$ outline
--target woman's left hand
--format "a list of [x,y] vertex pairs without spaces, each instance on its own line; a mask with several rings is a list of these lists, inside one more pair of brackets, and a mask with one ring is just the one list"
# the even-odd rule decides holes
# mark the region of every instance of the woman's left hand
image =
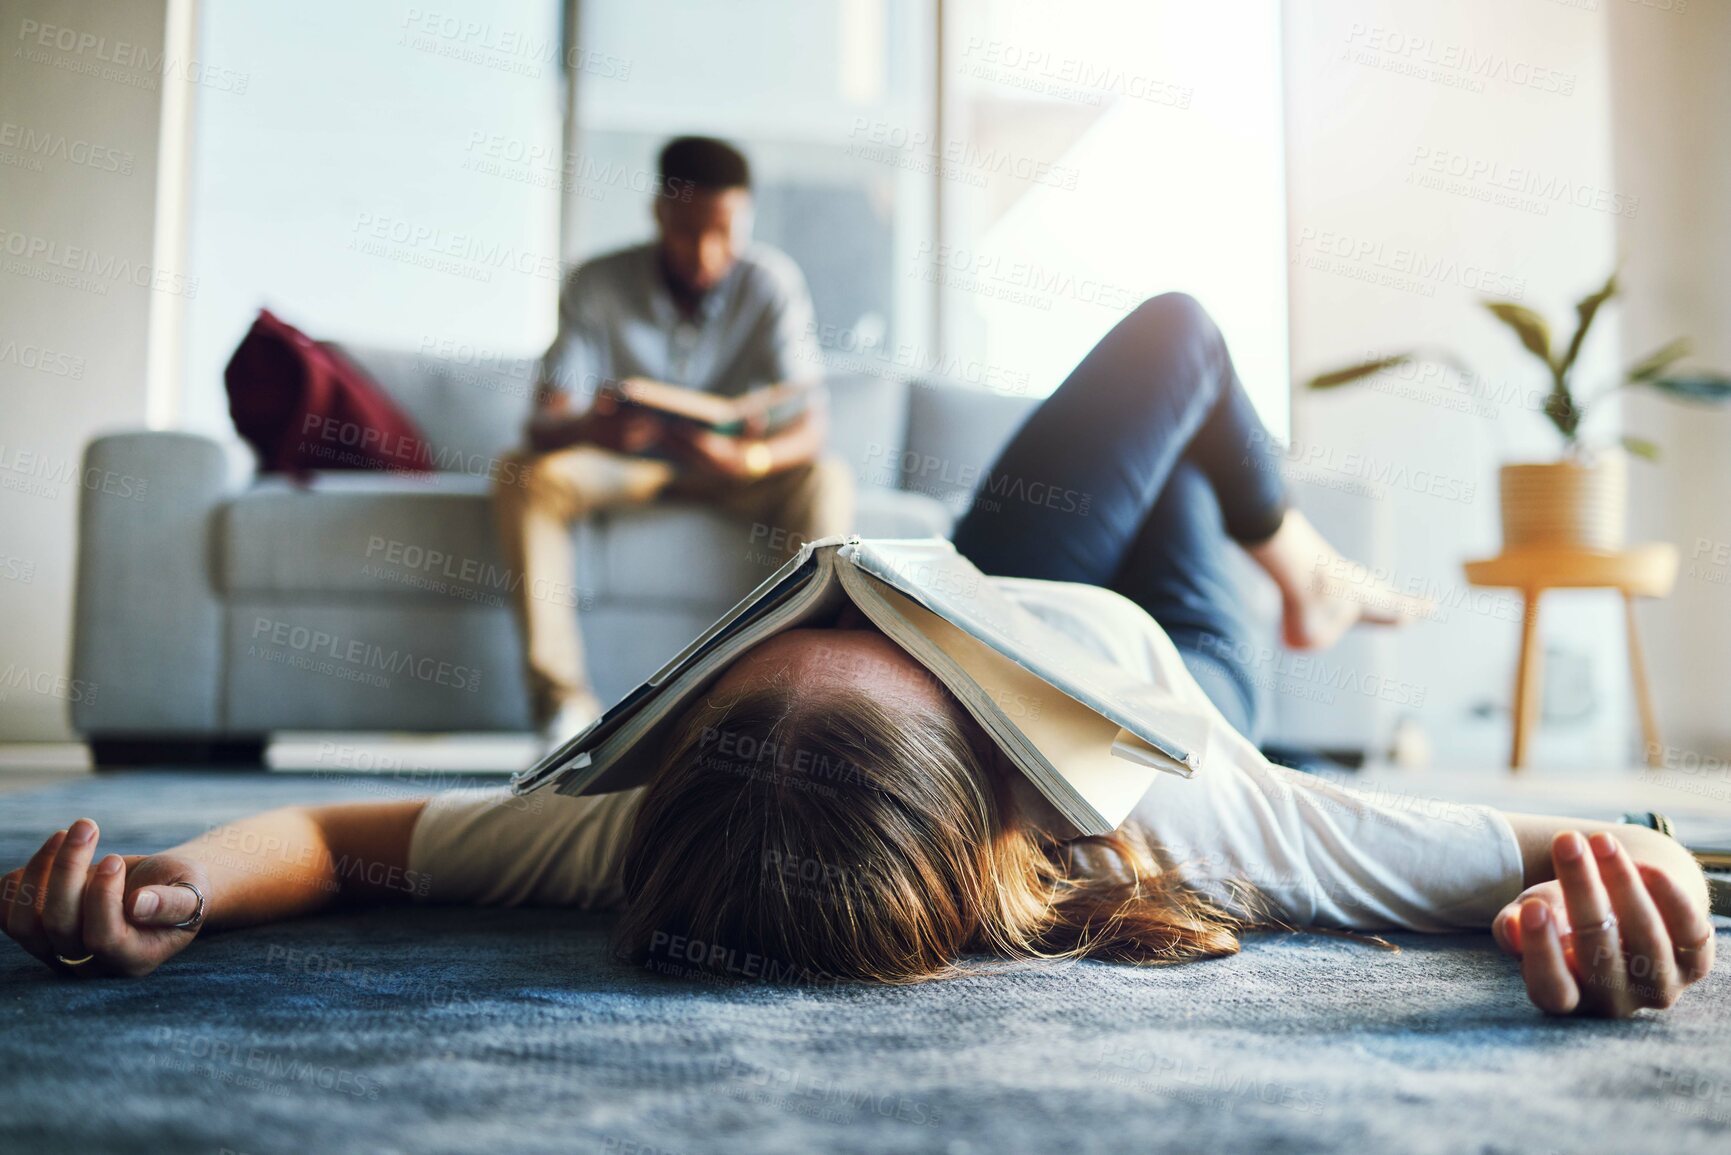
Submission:
[[1495,918],[1492,931],[1505,951],[1521,959],[1522,973],[1531,1002],[1547,1013],[1623,1018],[1642,1008],[1667,1008],[1674,1004],[1685,988],[1711,971],[1716,939],[1707,911],[1674,877],[1661,868],[1634,861],[1614,836],[1600,831],[1589,839],[1572,830],[1557,834],[1551,848],[1557,879],[1530,887]]

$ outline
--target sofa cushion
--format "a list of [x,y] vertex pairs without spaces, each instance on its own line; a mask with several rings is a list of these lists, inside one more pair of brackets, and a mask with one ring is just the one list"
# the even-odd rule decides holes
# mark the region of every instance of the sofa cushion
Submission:
[[858,533],[865,537],[899,538],[948,537],[955,521],[950,510],[936,499],[920,493],[895,491],[872,486],[862,486],[857,493],[855,526]]
[[[636,510],[596,516],[590,526],[596,542],[592,555],[602,569],[594,581],[594,593],[601,598],[628,597],[636,601],[682,602],[726,609],[771,574],[787,559],[773,527],[716,516],[699,506],[670,502]],[[855,532],[871,537],[940,537],[948,532],[950,519],[942,504],[922,496],[880,489],[861,489],[856,509]]]
[[849,465],[862,486],[871,483],[871,475],[885,456],[900,451],[906,439],[910,385],[903,379],[861,375],[833,377],[827,381],[830,407],[827,441],[829,452]]
[[603,512],[590,520],[597,547],[586,551],[595,564],[593,591],[603,597],[627,596],[637,602],[713,604],[719,590],[723,609],[767,577],[784,559],[770,547],[763,526],[717,515],[699,505],[668,501],[629,511]]
[[224,728],[233,733],[266,732],[279,729],[334,730],[400,729],[438,731],[526,730],[530,723],[517,633],[508,610],[460,608],[427,601],[359,599],[311,602],[295,598],[263,599],[249,596],[232,599],[227,606],[223,643],[226,677],[223,690]]
[[336,348],[372,377],[420,428],[426,442],[424,455],[434,469],[482,475],[497,468],[497,458],[519,444],[531,408],[536,378],[534,357],[484,358],[463,355],[461,347],[444,356],[337,343]]
[[225,509],[221,535],[221,585],[229,595],[304,593],[441,598],[507,605],[511,579],[501,562],[492,522],[487,480],[458,473],[423,476],[320,473],[304,488],[280,479],[263,479],[238,495]]
[[1004,446],[1041,400],[959,385],[919,383],[910,388],[908,434],[904,451],[880,454],[867,477],[872,484],[895,487],[936,498],[959,516]]
[[[308,487],[269,477],[243,491],[222,511],[220,586],[230,596],[317,594],[350,597],[405,597],[489,606],[508,606],[520,581],[500,556],[486,480],[461,474],[419,476],[345,473],[314,475]],[[667,502],[644,508],[595,515],[574,527],[578,589],[557,593],[581,606],[605,598],[651,602],[730,605],[779,565],[779,545],[764,530],[687,503]],[[949,530],[949,516],[940,504],[921,495],[861,488],[856,528],[868,537],[940,536]]]
[[317,342],[263,308],[229,361],[224,374],[231,419],[237,432],[254,448],[263,471],[302,475],[314,469],[398,470],[417,474],[430,468],[421,458],[428,444],[423,433],[386,391],[339,351]]

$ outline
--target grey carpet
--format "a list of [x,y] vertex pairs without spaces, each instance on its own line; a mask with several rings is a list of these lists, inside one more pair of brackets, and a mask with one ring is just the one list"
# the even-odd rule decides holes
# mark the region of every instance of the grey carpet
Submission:
[[[1725,966],[1669,1013],[1620,1024],[1546,1020],[1528,1007],[1515,972],[1483,936],[1403,937],[1399,956],[1316,936],[1258,936],[1238,958],[1155,972],[1097,964],[1017,971],[912,989],[791,990],[757,985],[691,985],[622,968],[607,957],[605,919],[548,912],[424,910],[345,915],[210,936],[148,980],[61,981],[0,941],[0,1152],[593,1152],[620,1155],[713,1152],[1428,1152],[1721,1151],[1731,1131],[1731,1013]],[[106,847],[126,853],[156,849],[237,814],[271,805],[375,796],[390,785],[319,777],[129,774],[0,796],[0,863],[10,870],[50,831],[85,813],[103,823]]]

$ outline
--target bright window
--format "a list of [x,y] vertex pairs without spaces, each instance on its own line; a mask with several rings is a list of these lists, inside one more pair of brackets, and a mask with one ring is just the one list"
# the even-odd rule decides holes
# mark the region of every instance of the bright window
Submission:
[[551,0],[451,0],[424,7],[304,0],[293,5],[201,4],[199,56],[246,76],[245,91],[200,94],[192,151],[190,247],[199,294],[188,306],[184,423],[218,429],[227,421],[221,370],[261,304],[314,335],[463,358],[536,353],[552,338],[558,282],[558,161],[562,108],[559,5]]
[[898,257],[932,236],[932,178],[873,143],[887,134],[932,133],[935,5],[928,0],[735,0],[721,5],[709,0],[586,0],[580,5],[582,42],[631,62],[628,85],[578,71],[576,170],[588,174],[568,199],[579,256],[592,254],[651,236],[650,195],[630,188],[653,174],[658,150],[673,135],[718,135],[742,147],[754,167],[757,238],[790,253],[805,274],[815,302],[820,340],[832,372],[899,373],[896,349],[929,355],[930,294]]
[[[193,153],[191,267],[201,287],[188,312],[186,421],[207,428],[225,420],[220,371],[256,308],[265,303],[316,335],[466,356],[538,353],[552,332],[561,263],[650,237],[655,154],[671,135],[706,132],[739,142],[755,165],[758,237],[791,253],[810,282],[830,371],[942,376],[1035,396],[1050,392],[1096,339],[1146,295],[1178,288],[1198,296],[1226,329],[1246,385],[1277,436],[1289,428],[1279,8],[1276,0],[1205,6],[1171,0],[947,0],[917,0],[656,0],[582,0],[575,46],[562,52],[558,0],[461,0],[422,9],[312,1],[287,9],[230,4],[200,7],[201,55],[249,77],[246,92],[200,99]],[[565,78],[575,84],[573,151],[561,153]]]
[[1025,371],[1035,394],[1049,393],[1099,337],[1141,298],[1178,289],[1200,298],[1226,332],[1240,375],[1272,432],[1284,437],[1289,423],[1280,23],[1278,0],[1201,4],[1179,0],[951,0],[946,38],[943,236],[931,274],[941,287],[942,338],[947,350],[1000,372]]

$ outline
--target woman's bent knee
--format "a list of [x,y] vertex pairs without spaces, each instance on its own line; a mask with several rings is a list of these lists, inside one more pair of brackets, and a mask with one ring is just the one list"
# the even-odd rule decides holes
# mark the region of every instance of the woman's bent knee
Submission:
[[1139,305],[1133,315],[1140,324],[1158,327],[1161,331],[1174,334],[1217,331],[1217,326],[1208,312],[1196,298],[1184,292],[1168,292],[1148,298]]

